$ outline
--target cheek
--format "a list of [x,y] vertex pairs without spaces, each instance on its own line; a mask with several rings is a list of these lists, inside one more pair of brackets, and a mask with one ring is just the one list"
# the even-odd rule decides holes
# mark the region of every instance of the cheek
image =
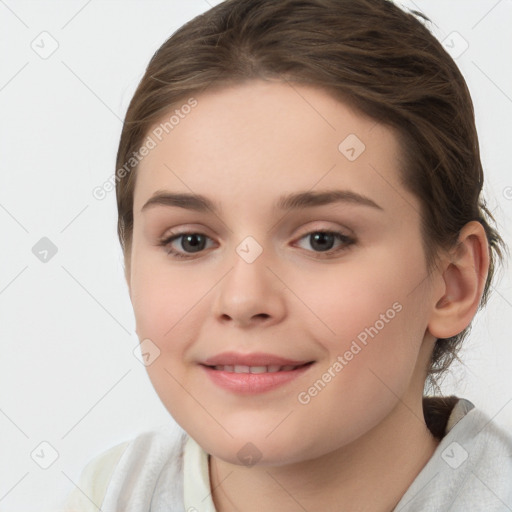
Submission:
[[395,406],[400,397],[404,396],[413,378],[419,350],[423,339],[423,329],[418,315],[420,304],[410,293],[410,286],[396,280],[392,274],[386,274],[382,268],[351,279],[349,275],[337,286],[332,283],[324,288],[325,293],[313,297],[311,309],[321,312],[321,317],[330,330],[317,321],[318,326],[316,341],[323,346],[328,355],[295,398],[303,415],[301,426],[310,436],[309,441],[319,449],[328,449],[329,440],[322,441],[325,445],[319,446],[315,436],[318,423],[325,426],[325,439],[337,440],[341,444],[350,442],[377,425]]
[[193,389],[188,381],[183,361],[188,348],[199,335],[200,322],[194,321],[198,315],[206,313],[204,304],[201,299],[211,286],[197,286],[197,282],[191,283],[189,278],[182,273],[173,272],[172,276],[162,268],[154,265],[139,265],[138,272],[132,283],[132,302],[137,326],[136,330],[140,341],[148,339],[158,348],[158,356],[146,368],[150,380],[164,406],[178,423],[183,425],[194,406],[194,402],[189,402],[190,396],[186,391]]
[[372,372],[384,379],[397,393],[408,383],[423,339],[427,322],[423,299],[424,287],[419,286],[426,274],[421,256],[421,248],[410,247],[409,252],[387,251],[375,258],[372,254],[372,263],[363,261],[345,267],[341,266],[339,274],[335,278],[331,275],[297,283],[296,290],[305,297],[309,308],[317,314],[317,319],[310,314],[309,329],[314,336],[316,324],[316,340],[327,351],[331,364],[341,355],[344,377],[352,383],[371,386],[377,378]]
[[133,306],[139,338],[145,337],[163,341],[176,338],[175,334],[187,320],[189,314],[196,314],[196,310],[202,299],[211,287],[211,279],[190,279],[190,273],[172,270],[158,259],[139,258],[137,270],[132,275],[131,290]]

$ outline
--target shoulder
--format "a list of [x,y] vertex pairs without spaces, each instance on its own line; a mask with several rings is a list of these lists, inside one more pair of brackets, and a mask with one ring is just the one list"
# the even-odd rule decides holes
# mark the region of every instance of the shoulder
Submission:
[[512,477],[512,433],[498,424],[484,412],[476,408],[472,408],[465,413],[452,427],[441,444],[445,446],[444,460],[449,459],[452,449],[457,449],[461,452],[460,465],[469,462],[468,466],[473,467],[473,471],[478,475],[479,468],[495,469],[498,475],[507,474],[508,478],[506,483],[509,490],[511,489]]
[[146,492],[142,487],[150,489],[163,473],[172,480],[179,480],[182,470],[183,447],[187,436],[181,429],[169,425],[165,425],[139,434],[130,440],[120,443],[109,449],[97,455],[84,467],[77,486],[67,498],[63,512],[97,512],[99,507],[110,501],[118,501],[124,492],[126,482],[131,482],[132,488],[141,487],[140,492]]
[[91,460],[87,464],[82,471],[77,485],[67,498],[62,512],[97,512],[99,506],[102,502],[110,479],[118,462],[129,445],[131,441],[125,441],[97,455]]
[[461,400],[449,419],[447,431],[430,460],[416,478],[405,494],[395,510],[402,512],[417,510],[436,512],[448,508],[454,512],[476,510],[486,510],[486,512],[495,512],[503,510],[505,506],[512,511],[512,433],[500,426],[484,412],[474,407],[467,401]]

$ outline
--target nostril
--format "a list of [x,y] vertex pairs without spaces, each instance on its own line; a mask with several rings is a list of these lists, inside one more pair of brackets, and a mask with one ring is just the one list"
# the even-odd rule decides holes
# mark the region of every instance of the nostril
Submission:
[[265,318],[265,319],[270,317],[270,315],[264,313],[260,313],[260,314],[253,315],[256,317],[260,317]]

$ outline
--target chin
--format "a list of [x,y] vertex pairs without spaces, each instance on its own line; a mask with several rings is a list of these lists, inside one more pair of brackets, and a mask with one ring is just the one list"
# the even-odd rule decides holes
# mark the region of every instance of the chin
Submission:
[[[218,436],[207,438],[203,435],[195,438],[198,443],[206,452],[223,461],[230,464],[249,467],[256,466],[279,466],[297,463],[310,459],[323,454],[322,447],[306,445],[303,438],[287,434],[279,436],[274,433],[268,438],[268,431],[247,433],[243,436],[235,436],[231,438],[226,434],[221,440]],[[329,447],[325,451],[329,451]]]

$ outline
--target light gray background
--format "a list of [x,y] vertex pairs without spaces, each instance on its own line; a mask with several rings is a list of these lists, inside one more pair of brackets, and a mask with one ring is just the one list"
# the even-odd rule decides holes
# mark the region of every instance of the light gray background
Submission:
[[[0,0],[0,149],[0,344],[0,512],[53,511],[78,481],[80,471],[92,456],[151,427],[172,421],[154,391],[143,366],[132,352],[138,343],[116,235],[116,211],[114,191],[101,201],[94,198],[91,190],[112,176],[122,120],[130,99],[152,54],[177,27],[217,2],[203,0],[171,1],[28,1]],[[512,178],[510,154],[512,134],[512,0],[416,0],[401,3],[422,10],[433,20],[436,37],[446,40],[456,54],[468,47],[456,60],[466,78],[474,100],[486,179],[486,196],[504,237],[511,244]],[[512,315],[512,282],[504,269],[486,311],[477,315],[472,334],[463,351],[465,366],[455,365],[443,391],[468,398],[508,428],[512,426],[512,347],[508,321]],[[50,239],[59,251],[45,263],[39,260],[31,250],[44,236]],[[47,470],[39,467],[52,461],[53,449],[59,456]],[[53,55],[45,55],[58,43]]]

